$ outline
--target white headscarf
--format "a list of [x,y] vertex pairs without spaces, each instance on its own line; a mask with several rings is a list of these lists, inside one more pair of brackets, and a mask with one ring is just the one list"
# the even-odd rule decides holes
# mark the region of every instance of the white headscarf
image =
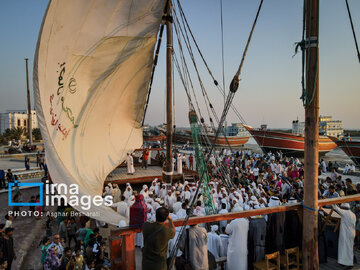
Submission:
[[215,233],[218,229],[218,225],[212,225],[211,228],[211,232]]
[[268,207],[269,205],[269,207],[278,206],[280,205],[280,201],[278,197],[274,196],[272,196],[269,201]]

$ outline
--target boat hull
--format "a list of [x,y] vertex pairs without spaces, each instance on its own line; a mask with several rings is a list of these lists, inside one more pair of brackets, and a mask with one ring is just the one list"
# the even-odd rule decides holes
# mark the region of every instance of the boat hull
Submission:
[[161,141],[166,140],[166,135],[160,135],[148,136],[144,135],[143,138],[144,141],[151,142]]
[[[231,147],[237,147],[242,146],[247,143],[250,137],[248,136],[241,137],[239,136],[228,136],[227,138],[227,142],[224,136],[219,136],[216,141],[216,146],[221,147],[228,147],[228,142]],[[180,134],[174,133],[174,141],[177,143],[185,144],[189,142],[190,143],[192,143],[192,138],[191,134]],[[209,135],[208,137],[211,143],[214,143],[215,139],[215,136]]]
[[355,164],[356,166],[360,166],[360,141],[343,141],[333,137],[329,137],[339,146],[341,150],[343,150]]
[[[304,156],[305,138],[303,135],[265,130],[255,130],[248,127],[248,130],[262,150],[266,153],[270,151],[273,152],[278,151],[282,151],[285,155],[290,156],[296,156],[300,157]],[[337,146],[331,139],[326,136],[319,136],[319,154],[323,155],[324,154],[336,148]]]

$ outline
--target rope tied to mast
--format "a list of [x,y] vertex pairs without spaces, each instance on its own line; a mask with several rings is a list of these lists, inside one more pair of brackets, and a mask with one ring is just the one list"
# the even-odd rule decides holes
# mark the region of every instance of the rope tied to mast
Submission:
[[230,90],[233,94],[234,93],[238,90],[240,78],[241,71],[244,63],[248,48],[257,22],[263,2],[263,0],[261,0],[260,4],[259,5],[255,19],[253,23],[251,31],[249,36],[247,42],[239,67],[230,85]]

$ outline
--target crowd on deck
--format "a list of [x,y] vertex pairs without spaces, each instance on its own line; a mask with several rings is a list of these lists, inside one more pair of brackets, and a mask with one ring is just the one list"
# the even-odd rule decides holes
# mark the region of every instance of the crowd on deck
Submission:
[[[186,215],[195,216],[204,216],[214,213],[222,214],[302,202],[304,182],[304,167],[299,159],[283,156],[281,152],[260,154],[249,151],[234,151],[222,150],[219,156],[206,154],[210,192],[206,195],[202,189],[196,197],[196,192],[199,182],[178,181],[172,185],[154,179],[150,185],[143,185],[141,190],[136,190],[128,182],[122,191],[117,184],[109,184],[105,186],[103,196],[113,196],[113,210],[131,219],[131,210],[134,205],[140,206],[145,215],[146,226],[153,225],[135,236],[135,245],[143,249],[143,269],[164,269],[179,235],[180,226],[164,232],[164,221],[184,219]],[[189,264],[194,269],[216,269],[216,261],[226,258],[226,269],[253,269],[253,263],[264,259],[264,255],[294,247],[302,247],[302,226],[301,218],[296,211],[288,211],[260,216],[189,226],[181,239],[175,260],[176,269],[186,269],[184,265]],[[108,225],[90,219],[84,216],[72,216],[73,208],[60,205],[56,210],[59,214],[57,218],[47,215],[46,234],[40,245],[41,249],[39,257],[44,269],[110,269],[110,259],[107,253],[107,246],[99,229]],[[338,263],[351,267],[354,263],[354,252],[355,234],[360,232],[359,211],[357,202],[332,207],[341,217],[338,240]],[[355,185],[350,178],[340,172],[338,164],[321,160],[319,164],[319,174],[327,173],[327,177],[319,181],[318,198],[332,198],[360,193],[360,184]],[[12,224],[13,216],[7,215],[0,226],[0,269],[11,269],[11,265],[16,258],[16,249],[12,236],[14,230]],[[323,219],[319,218],[319,254],[320,262],[326,261],[327,255],[334,251],[328,250],[328,240],[334,236],[322,225]],[[193,155],[175,154],[173,160],[173,169],[179,171],[183,168],[196,167]],[[224,178],[225,174],[229,175],[231,185],[225,183]],[[43,211],[44,209],[30,207],[30,211]],[[205,196],[210,196],[212,204],[206,203]],[[9,170],[4,179],[13,178]],[[346,174],[353,174],[350,164]],[[39,199],[34,195],[30,200],[35,202]],[[127,226],[122,220],[118,227]],[[155,229],[157,225],[161,224],[160,232]],[[159,238],[159,232],[161,241],[149,241]],[[321,217],[325,217],[325,213],[319,212]],[[195,205],[190,209],[192,201]]]
[[[144,185],[140,192],[134,191],[129,182],[117,203],[113,205],[120,214],[129,217],[131,207],[135,202],[142,201],[147,213],[147,222],[156,222],[156,210],[163,207],[169,210],[169,216],[174,220],[183,219],[188,214],[196,216],[204,216],[209,214],[211,209],[215,209],[215,213],[222,214],[302,202],[304,185],[304,166],[298,158],[286,157],[280,152],[264,154],[253,153],[249,151],[237,151],[233,153],[228,150],[223,150],[217,158],[212,154],[206,155],[210,189],[212,200],[212,206],[205,205],[204,194],[200,194],[194,198],[199,182],[177,182],[172,185],[162,183],[156,178],[150,186]],[[207,269],[209,257],[207,250],[216,259],[227,256],[227,269],[252,269],[252,263],[264,259],[265,254],[277,251],[283,253],[285,249],[296,247],[302,248],[302,230],[301,219],[295,211],[248,218],[241,218],[230,222],[224,221],[212,224],[202,224],[198,226],[191,226],[190,230],[198,230],[197,235],[203,235],[190,245],[189,258],[194,269]],[[360,233],[360,224],[356,227],[359,214],[357,201],[336,206],[325,206],[335,210],[342,218],[340,229],[338,261],[341,265],[353,266],[353,250],[356,231]],[[341,196],[352,195],[360,192],[360,184],[354,185],[351,179],[339,171],[339,164],[320,160],[319,165],[319,175],[326,173],[327,177],[319,179],[318,198],[333,198]],[[185,167],[189,167],[189,159],[187,155],[178,154],[173,157],[173,168],[178,171]],[[319,244],[320,261],[326,261],[327,231],[321,230],[322,226],[318,228],[325,236],[318,241],[325,241],[323,245]],[[105,189],[105,194],[119,194],[118,187],[110,184]],[[135,245],[144,248],[144,236],[140,233],[135,236]],[[177,232],[174,238],[169,241],[167,257],[173,247],[180,228],[176,227]],[[229,174],[231,181],[231,186],[224,184],[224,174]],[[346,174],[355,173],[349,164]],[[190,211],[189,206],[194,199],[194,206]],[[326,213],[320,211],[320,215],[325,218]],[[207,239],[205,245],[199,239]],[[180,249],[178,256],[182,254]],[[192,254],[198,254],[195,258]]]

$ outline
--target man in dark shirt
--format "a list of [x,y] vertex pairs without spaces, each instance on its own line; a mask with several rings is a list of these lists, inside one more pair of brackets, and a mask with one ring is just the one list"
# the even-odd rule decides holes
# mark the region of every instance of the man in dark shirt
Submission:
[[[167,270],[166,258],[167,260],[168,241],[175,236],[175,227],[169,214],[169,210],[165,207],[161,207],[156,210],[156,223],[144,223],[143,227],[144,247],[143,251],[142,268],[144,270],[150,270],[154,269],[161,270]],[[169,226],[164,225],[167,219],[169,222]]]
[[8,228],[6,228],[5,231],[4,237],[0,239],[0,244],[1,250],[3,254],[4,259],[6,259],[7,263],[7,268],[5,269],[11,269],[12,262],[15,258],[16,260],[16,256],[14,248],[14,244],[12,236],[13,232],[14,229],[10,227]]
[[6,175],[6,180],[7,178],[8,183],[12,183],[13,181],[13,174],[11,170],[12,169],[8,169],[8,171]]
[[5,171],[1,169],[0,170],[0,189],[5,188],[6,188],[5,179]]

